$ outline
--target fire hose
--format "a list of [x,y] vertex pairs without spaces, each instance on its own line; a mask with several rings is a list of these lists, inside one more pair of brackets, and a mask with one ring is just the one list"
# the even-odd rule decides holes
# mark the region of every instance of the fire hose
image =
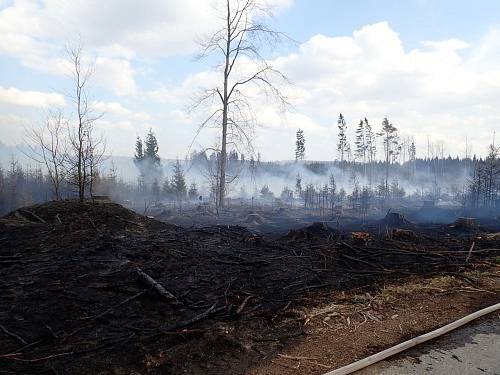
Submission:
[[460,327],[487,314],[500,310],[500,303],[496,304],[475,312],[462,318],[428,333],[418,336],[375,354],[345,366],[326,373],[323,375],[346,375],[362,369],[387,358],[402,352],[417,345],[436,338]]

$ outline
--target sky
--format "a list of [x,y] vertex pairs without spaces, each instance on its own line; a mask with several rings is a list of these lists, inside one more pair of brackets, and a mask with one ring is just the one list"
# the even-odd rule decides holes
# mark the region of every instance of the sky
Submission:
[[[285,32],[292,40],[263,51],[268,62],[287,76],[291,83],[281,88],[291,103],[284,111],[254,89],[249,92],[257,121],[253,134],[255,147],[264,160],[292,160],[296,129],[303,128],[306,139],[306,160],[332,160],[338,157],[336,149],[338,115],[345,114],[351,139],[356,125],[365,116],[377,131],[384,117],[388,117],[404,137],[414,137],[419,157],[427,155],[427,142],[442,145],[446,154],[464,156],[466,139],[475,154],[484,154],[495,130],[500,131],[500,4],[498,0],[350,0],[267,0],[274,9],[274,16],[268,23],[276,30]],[[150,127],[156,133],[160,147],[160,156],[167,158],[184,158],[198,128],[208,114],[208,108],[190,109],[201,89],[216,86],[222,75],[216,68],[217,57],[195,60],[199,47],[197,42],[217,27],[217,0],[35,0],[0,0],[0,142],[10,145],[22,144],[27,128],[40,125],[50,110],[60,108],[72,122],[74,115],[68,66],[65,54],[66,46],[82,41],[88,62],[95,67],[90,86],[90,101],[95,112],[104,114],[95,126],[107,137],[108,151],[114,155],[132,156],[137,135],[143,137]],[[205,129],[192,145],[198,149],[214,146],[218,134],[215,129]],[[251,69],[251,63],[242,60],[241,69]]]

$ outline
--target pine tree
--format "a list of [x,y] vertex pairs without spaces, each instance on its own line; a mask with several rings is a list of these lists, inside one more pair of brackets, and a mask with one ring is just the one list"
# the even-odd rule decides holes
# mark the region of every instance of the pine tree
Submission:
[[389,194],[389,170],[391,162],[393,162],[398,153],[400,149],[398,139],[397,128],[385,117],[382,123],[382,132],[378,135],[383,136],[383,140],[385,156],[386,171],[385,182],[385,197],[388,198]]
[[305,156],[305,139],[303,131],[304,130],[298,129],[296,133],[296,140],[295,159],[296,161],[300,160],[304,160]]
[[135,150],[134,161],[136,164],[142,161],[144,157],[143,148],[143,143],[139,136],[137,136],[135,147]]
[[361,119],[355,132],[356,133],[355,142],[356,147],[355,154],[356,158],[362,160],[364,169],[364,176],[366,176],[366,172],[367,168],[366,164],[367,160],[367,151],[368,151],[366,139],[366,130],[364,121]]
[[160,165],[160,160],[161,160],[158,154],[159,147],[158,144],[156,137],[151,128],[150,129],[146,136],[144,154],[144,159],[148,160],[153,165]]
[[363,120],[362,121],[361,119],[355,132],[356,133],[355,142],[356,147],[355,152],[356,159],[357,158],[363,160],[363,163],[367,162],[366,161],[367,150],[366,141],[366,137],[365,124]]
[[364,120],[365,135],[367,155],[369,164],[369,181],[370,185],[372,184],[373,170],[374,166],[373,164],[375,161],[377,148],[376,147],[376,136],[373,131],[371,126],[366,117]]
[[340,157],[340,162],[343,164],[345,160],[345,157],[349,154],[350,150],[349,143],[348,145],[346,131],[347,130],[347,126],[343,115],[340,113],[338,121],[339,137],[339,139],[337,147]]
[[301,197],[302,195],[302,179],[299,173],[296,177],[295,192],[297,197]]
[[409,147],[408,154],[409,152],[410,171],[410,177],[413,178],[415,171],[416,165],[415,167],[416,159],[416,148],[414,140],[412,138],[412,140]]
[[332,213],[333,214],[335,203],[337,191],[336,182],[333,174],[330,174],[329,181],[328,190],[330,205]]
[[158,153],[158,149],[159,149],[157,140],[151,128],[146,136],[144,143],[138,136],[137,138],[135,148],[134,162],[140,173],[139,182],[140,187],[144,185],[149,188],[155,181],[161,179],[162,172],[161,169],[161,160]]
[[188,196],[190,200],[196,200],[198,197],[199,196],[197,186],[195,182],[191,183],[188,193]]
[[172,190],[176,197],[177,201],[181,201],[186,198],[187,191],[187,187],[182,168],[180,164],[179,160],[177,160],[173,168],[174,173],[171,182],[171,186]]
[[373,131],[371,126],[368,121],[366,117],[364,120],[365,133],[366,137],[366,141],[368,160],[371,163],[375,161],[376,153],[377,152],[376,145],[376,136]]
[[165,198],[170,199],[173,194],[172,188],[168,179],[165,179],[162,188],[162,194]]
[[252,176],[252,177],[255,176],[257,168],[255,159],[254,158],[253,154],[252,153],[249,163],[249,169]]

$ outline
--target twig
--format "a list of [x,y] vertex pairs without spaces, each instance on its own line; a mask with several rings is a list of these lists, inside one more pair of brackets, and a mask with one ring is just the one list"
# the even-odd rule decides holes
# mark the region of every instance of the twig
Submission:
[[246,297],[240,305],[236,311],[236,314],[240,314],[242,312],[246,305],[249,299],[253,297],[250,295]]
[[294,356],[283,354],[279,354],[277,355],[283,358],[297,360],[314,360],[319,359],[316,357],[312,357],[298,356]]
[[22,343],[23,344],[27,345],[27,342],[21,337],[13,332],[9,331],[7,328],[0,324],[0,329],[6,334],[11,337],[16,339]]
[[97,315],[87,317],[83,317],[79,320],[95,319],[100,317],[121,306],[139,297],[145,293],[146,293],[146,290],[143,290],[138,293],[128,298],[121,302],[117,305],[109,308]]
[[475,242],[474,240],[471,246],[468,254],[466,258],[466,263],[468,263],[471,256],[473,250],[475,246]]
[[297,364],[297,366],[293,366],[286,364],[278,362],[274,360],[271,360],[271,363],[287,368],[293,370],[298,370],[300,366],[300,363]]
[[63,356],[71,355],[74,353],[72,352],[62,352],[64,353],[60,353],[39,358],[31,359],[21,359],[11,355],[3,356],[4,358],[13,360],[18,361],[31,363],[44,361]]

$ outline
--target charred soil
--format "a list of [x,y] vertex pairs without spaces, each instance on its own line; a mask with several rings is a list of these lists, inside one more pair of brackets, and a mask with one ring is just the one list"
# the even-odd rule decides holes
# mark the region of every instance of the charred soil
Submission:
[[[373,234],[357,238],[318,224],[305,230],[271,241],[257,235],[240,226],[217,226],[194,229],[185,229],[142,216],[111,202],[91,202],[61,201],[20,209],[0,219],[0,373],[117,374],[143,373],[174,374],[178,373],[211,374],[259,372],[257,364],[271,360],[278,350],[309,340],[308,320],[296,312],[319,308],[356,290],[374,294],[386,283],[401,283],[413,278],[450,275],[461,280],[471,279],[464,272],[493,269],[500,253],[500,238],[474,235],[457,237],[447,234],[420,233],[413,227],[414,236],[383,238]],[[498,300],[498,293],[490,291],[489,298]],[[315,371],[326,370],[317,365]]]

